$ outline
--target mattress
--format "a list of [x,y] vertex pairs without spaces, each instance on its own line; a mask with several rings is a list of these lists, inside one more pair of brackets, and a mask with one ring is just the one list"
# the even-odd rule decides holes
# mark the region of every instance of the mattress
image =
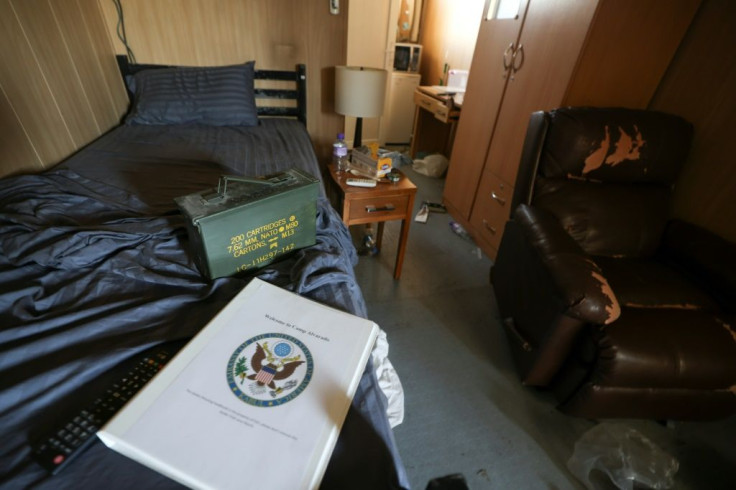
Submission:
[[[46,173],[0,179],[0,485],[15,488],[175,488],[180,485],[115,453],[97,442],[58,475],[50,476],[31,459],[31,444],[81,408],[80,403],[106,383],[106,375],[117,365],[150,348],[191,338],[254,276],[339,309],[365,317],[367,309],[353,271],[357,258],[348,230],[323,195],[318,199],[316,243],[249,275],[208,280],[198,272],[189,251],[184,219],[172,199],[215,185],[221,174],[260,176],[294,167],[321,176],[308,134],[300,123],[285,119],[264,119],[255,127],[120,126]],[[321,488],[409,488],[387,417],[387,401],[370,362],[364,373],[325,476]]]

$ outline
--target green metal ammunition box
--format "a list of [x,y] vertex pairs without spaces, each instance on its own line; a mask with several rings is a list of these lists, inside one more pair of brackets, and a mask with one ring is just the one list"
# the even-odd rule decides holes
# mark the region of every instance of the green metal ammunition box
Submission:
[[297,168],[258,179],[229,176],[223,176],[216,188],[176,198],[176,203],[187,218],[188,232],[196,264],[202,273],[211,279],[230,275],[267,265],[282,255],[315,243],[316,227],[316,202],[319,191],[319,180]]

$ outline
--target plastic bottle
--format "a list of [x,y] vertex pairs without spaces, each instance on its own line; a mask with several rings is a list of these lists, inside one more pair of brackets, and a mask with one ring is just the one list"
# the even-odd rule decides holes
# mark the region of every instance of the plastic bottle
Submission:
[[333,144],[333,162],[338,173],[345,172],[348,168],[348,149],[346,144],[344,140],[344,133],[338,133],[337,140]]
[[450,227],[453,232],[462,238],[467,240],[472,242],[472,238],[464,228],[458,223],[454,221],[450,221],[449,224]]
[[378,251],[376,240],[372,232],[372,229],[368,228],[370,229],[366,229],[363,239],[363,244],[362,255],[377,255]]

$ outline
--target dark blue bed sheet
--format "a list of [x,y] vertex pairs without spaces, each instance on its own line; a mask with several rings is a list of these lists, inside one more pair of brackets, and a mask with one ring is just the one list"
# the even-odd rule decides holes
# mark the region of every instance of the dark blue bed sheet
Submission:
[[[235,142],[243,137],[225,130],[198,137],[223,143],[211,152],[191,135],[159,129],[151,133],[132,126],[102,138],[60,167],[39,175],[0,179],[0,488],[177,488],[176,483],[112,451],[98,441],[60,474],[50,477],[31,459],[30,444],[80,408],[80,403],[106,383],[106,375],[116,365],[153,346],[190,339],[254,276],[337,308],[366,317],[365,303],[352,271],[357,257],[346,227],[323,196],[318,202],[316,245],[298,251],[249,276],[206,280],[198,273],[189,251],[184,219],[173,204],[172,198],[213,185],[221,173],[258,175],[297,166],[314,173],[319,171],[312,152],[311,161],[277,160],[260,153],[260,167],[248,173]],[[321,488],[409,488],[385,413],[386,403],[370,364],[364,373],[326,473]],[[156,144],[156,151],[143,151],[146,145]],[[234,478],[245,478],[234,469]],[[180,141],[172,151],[172,139]]]

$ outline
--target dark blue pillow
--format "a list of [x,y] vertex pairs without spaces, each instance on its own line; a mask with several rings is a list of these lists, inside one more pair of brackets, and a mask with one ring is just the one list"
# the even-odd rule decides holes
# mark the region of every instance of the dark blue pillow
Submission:
[[129,87],[135,94],[133,107],[126,119],[126,124],[153,125],[196,125],[219,126],[254,126],[258,124],[258,119],[254,93],[254,60],[243,64],[218,67],[178,67],[142,70],[128,80]]

